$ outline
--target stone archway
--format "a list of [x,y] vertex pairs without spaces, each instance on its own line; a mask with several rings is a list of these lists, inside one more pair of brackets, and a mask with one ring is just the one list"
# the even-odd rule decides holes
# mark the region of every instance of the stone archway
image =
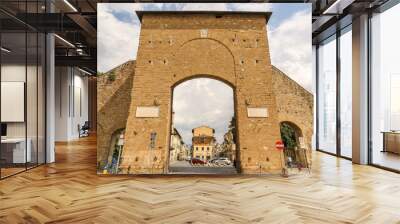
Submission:
[[282,141],[284,142],[285,147],[284,152],[285,160],[287,163],[288,167],[309,167],[309,164],[307,152],[307,147],[305,143],[305,140],[303,136],[303,132],[301,128],[295,123],[290,121],[281,121],[280,124],[280,129]]
[[[230,174],[237,173],[236,168],[237,147],[236,138],[237,134],[236,127],[236,111],[235,88],[232,84],[222,80],[218,77],[210,75],[199,74],[187,78],[176,83],[172,86],[171,107],[172,114],[170,129],[171,136],[170,141],[171,151],[169,160],[169,173],[197,173]],[[189,164],[185,164],[181,162],[173,157],[176,148],[182,147],[176,143],[181,138],[188,147],[189,154],[186,158]],[[206,127],[213,130],[212,136],[208,135],[205,140],[199,140],[200,138],[193,140],[194,136],[194,130],[202,127]],[[209,166],[207,171],[203,169],[196,170],[196,166],[187,167],[192,163],[191,158],[203,160],[210,163],[203,166]],[[211,161],[221,157],[229,159],[232,162],[223,168],[212,163]],[[190,121],[191,139],[187,139],[188,127],[184,120]],[[228,142],[225,136],[232,136],[232,141]],[[206,150],[199,150],[202,145]],[[180,106],[175,107],[177,102]],[[222,126],[227,129],[221,129]],[[208,142],[212,138],[214,139]]]
[[[142,14],[142,28],[132,92],[132,98],[126,128],[126,142],[123,157],[123,162],[120,167],[124,173],[141,174],[166,173],[168,165],[168,153],[171,117],[171,99],[173,86],[186,80],[196,77],[200,74],[215,78],[231,85],[235,90],[235,112],[237,116],[238,148],[238,165],[242,173],[260,173],[280,171],[281,163],[279,152],[275,148],[275,141],[280,138],[279,125],[272,82],[272,75],[266,31],[266,18],[269,14],[246,14],[235,13],[224,18],[216,17],[212,14],[188,14],[184,15],[152,12]],[[236,16],[236,23],[226,23]],[[247,32],[239,32],[245,28]]]
[[[281,122],[280,123],[280,127],[281,137],[285,144],[285,147],[290,147],[288,148],[297,147],[301,147],[301,144],[303,144],[303,135],[302,131],[299,126],[292,122],[288,121],[283,121]],[[284,129],[288,130],[285,132],[292,132],[285,135],[293,135],[291,136],[283,136]]]

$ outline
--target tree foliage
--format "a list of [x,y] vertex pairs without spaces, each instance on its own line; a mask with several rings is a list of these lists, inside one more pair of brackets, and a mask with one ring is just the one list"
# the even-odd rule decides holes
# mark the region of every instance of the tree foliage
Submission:
[[229,127],[228,127],[231,132],[233,136],[233,142],[236,143],[236,119],[234,115],[231,119],[230,124],[229,122]]
[[295,128],[291,126],[292,125],[286,123],[282,123],[280,127],[281,137],[282,140],[284,144],[287,149],[294,149],[297,145],[296,137],[296,133]]

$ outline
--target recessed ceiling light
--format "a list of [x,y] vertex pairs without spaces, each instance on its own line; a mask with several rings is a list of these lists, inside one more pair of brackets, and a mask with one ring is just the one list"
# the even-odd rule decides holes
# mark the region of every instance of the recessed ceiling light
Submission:
[[78,67],[78,71],[79,70],[84,73],[88,75],[93,75],[91,73]]
[[53,35],[58,38],[60,40],[73,48],[75,48],[75,45],[65,39],[60,36],[56,34]]
[[64,1],[73,11],[78,12],[78,11],[68,0],[64,0]]
[[3,51],[7,53],[10,53],[12,51],[4,47],[1,47],[1,51]]

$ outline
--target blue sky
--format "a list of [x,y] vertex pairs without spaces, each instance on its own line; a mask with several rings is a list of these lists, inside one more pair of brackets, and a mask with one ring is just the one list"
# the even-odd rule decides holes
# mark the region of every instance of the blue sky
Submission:
[[134,10],[186,11],[204,10],[215,11],[266,11],[273,12],[267,26],[270,45],[271,58],[272,64],[283,71],[305,88],[312,91],[311,46],[311,4],[263,3],[216,3],[212,4],[200,3],[188,3],[184,4],[178,3],[149,3],[145,4],[139,3],[100,3],[98,9],[98,71],[103,72],[108,71],[114,67],[127,61],[136,59],[137,48],[139,40],[140,28],[140,23]]
[[[135,60],[139,41],[140,29],[140,23],[134,10],[163,11],[194,11],[198,10],[217,11],[264,11],[273,12],[267,26],[271,63],[305,88],[312,92],[312,56],[311,33],[311,4],[231,3],[215,3],[211,4],[201,3],[188,3],[184,4],[176,3],[149,3],[145,4],[131,3],[98,3],[98,71],[105,72],[129,60]],[[232,97],[232,90],[214,80],[196,79],[184,83],[174,89],[173,109],[176,115],[175,125],[184,138],[186,143],[190,144],[191,130],[195,125],[207,125],[216,128],[216,138],[221,141],[233,112],[232,100],[227,99]],[[198,104],[203,98],[204,92],[221,100],[213,100],[199,108]]]
[[[277,27],[290,16],[298,12],[305,11],[309,11],[311,5],[307,4],[264,4],[248,3],[247,6],[249,8],[253,11],[257,10],[262,11],[273,11],[273,15],[269,21],[269,26],[273,29]],[[152,11],[150,10],[165,11],[181,11],[186,4],[173,3],[160,5],[156,3],[154,4],[150,3],[148,4],[144,4],[142,8],[143,10]],[[121,21],[129,23],[138,23],[137,16],[133,13],[128,11],[124,11],[118,9],[111,11],[114,16]],[[244,4],[236,3],[228,3],[224,5],[226,5],[229,11],[241,11],[241,5]]]

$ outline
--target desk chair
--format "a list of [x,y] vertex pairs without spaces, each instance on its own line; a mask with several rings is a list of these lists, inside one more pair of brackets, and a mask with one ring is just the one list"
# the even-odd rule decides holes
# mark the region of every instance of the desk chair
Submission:
[[79,132],[79,138],[84,137],[90,136],[89,135],[90,126],[89,121],[85,121],[84,125],[81,128],[79,124],[78,126]]

